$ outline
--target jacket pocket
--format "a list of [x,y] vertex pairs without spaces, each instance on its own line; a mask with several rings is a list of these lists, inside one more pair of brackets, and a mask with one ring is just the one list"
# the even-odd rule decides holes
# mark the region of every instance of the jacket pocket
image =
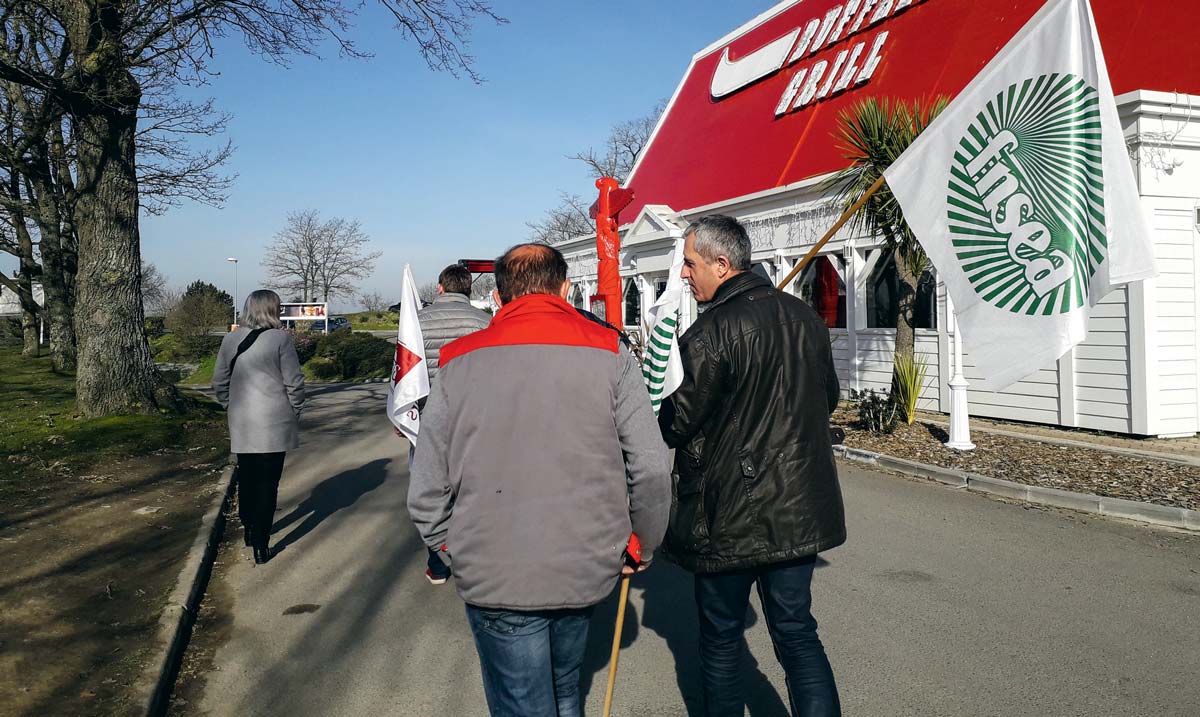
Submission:
[[697,458],[691,455],[684,455],[680,469],[675,476],[675,487],[668,530],[668,540],[675,549],[691,553],[707,553],[710,544],[708,523],[704,502],[704,477]]
[[512,635],[519,629],[528,624],[529,620],[528,616],[506,611],[497,611],[481,610],[480,615],[483,629],[499,635]]

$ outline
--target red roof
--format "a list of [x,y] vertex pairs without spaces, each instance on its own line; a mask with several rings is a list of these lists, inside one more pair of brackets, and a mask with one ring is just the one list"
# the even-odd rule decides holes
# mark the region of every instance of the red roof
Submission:
[[[679,211],[778,187],[842,168],[846,163],[833,137],[838,112],[869,96],[909,99],[957,94],[1042,5],[1042,0],[921,0],[911,3],[882,0],[798,0],[781,4],[724,40],[696,56],[628,183],[635,190],[636,201],[622,213],[622,221],[631,221],[645,204],[666,204]],[[1200,94],[1200,45],[1189,37],[1200,24],[1200,2],[1132,2],[1128,0],[1091,0],[1115,94],[1141,89]],[[837,41],[739,90],[728,91],[728,82],[713,86],[714,75],[727,47],[730,65],[747,58],[764,59],[773,40],[790,49],[794,43],[781,39],[797,30],[797,44],[803,44],[804,30],[814,19],[823,20],[834,7],[910,5],[868,27],[872,9],[857,33],[852,32],[858,12],[838,30],[837,19],[831,29]],[[865,83],[778,117],[774,114],[795,73],[825,59],[832,67],[840,53],[866,43],[858,62],[862,65],[878,36],[886,31],[875,73]]]

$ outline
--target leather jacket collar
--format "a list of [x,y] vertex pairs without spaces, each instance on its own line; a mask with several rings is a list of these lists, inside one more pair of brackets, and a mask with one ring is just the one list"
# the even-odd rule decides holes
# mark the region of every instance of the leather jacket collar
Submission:
[[706,310],[710,310],[750,290],[762,287],[772,287],[770,282],[751,270],[745,270],[728,279],[718,287],[713,299],[706,305]]

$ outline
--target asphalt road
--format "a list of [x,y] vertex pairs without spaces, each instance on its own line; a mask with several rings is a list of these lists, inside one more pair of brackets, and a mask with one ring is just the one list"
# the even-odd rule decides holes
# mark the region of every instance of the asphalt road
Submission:
[[[848,715],[1197,715],[1200,709],[1200,537],[1059,511],[1039,509],[844,465],[840,466],[851,540],[828,554],[815,579],[815,611]],[[384,386],[317,387],[304,420],[304,445],[287,458],[275,540],[284,550],[265,567],[240,562],[231,570],[233,637],[218,652],[200,708],[211,715],[443,715],[462,717],[486,714],[478,666],[462,605],[451,585],[433,588],[423,578],[425,552],[406,514],[406,444],[393,436],[383,412]],[[698,715],[695,621],[689,575],[663,562],[634,581],[614,715]],[[749,715],[786,716],[786,694],[764,624],[756,616],[748,637]],[[596,612],[584,671],[589,715],[599,715],[616,604],[612,598]]]

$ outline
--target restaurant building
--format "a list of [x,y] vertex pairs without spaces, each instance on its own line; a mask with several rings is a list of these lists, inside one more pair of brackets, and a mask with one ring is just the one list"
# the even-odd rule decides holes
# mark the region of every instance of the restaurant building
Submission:
[[[754,270],[778,282],[837,219],[841,209],[826,180],[847,163],[835,135],[839,114],[867,96],[908,101],[956,95],[1037,10],[1042,0],[789,0],[779,4],[696,53],[626,184],[634,190],[636,201],[622,213],[620,270],[624,281],[626,328],[644,332],[645,312],[665,286],[673,243],[690,221],[710,213],[730,214],[745,223],[753,244]],[[1091,0],[1146,217],[1152,230],[1159,277],[1117,289],[1092,310],[1087,339],[1064,357],[1002,391],[969,390],[971,415],[1148,436],[1190,436],[1200,431],[1197,264],[1200,257],[1200,44],[1189,34],[1200,26],[1200,4]],[[895,338],[895,268],[880,239],[844,228],[787,290],[807,300],[827,322],[844,391],[888,388]],[[916,349],[930,369],[920,407],[933,411],[949,411],[953,321],[944,288],[930,271],[918,291]],[[589,308],[597,287],[595,236],[586,236],[557,244],[568,258],[575,305]],[[966,379],[980,382],[964,336]],[[693,304],[682,317],[685,326],[697,313]]]

